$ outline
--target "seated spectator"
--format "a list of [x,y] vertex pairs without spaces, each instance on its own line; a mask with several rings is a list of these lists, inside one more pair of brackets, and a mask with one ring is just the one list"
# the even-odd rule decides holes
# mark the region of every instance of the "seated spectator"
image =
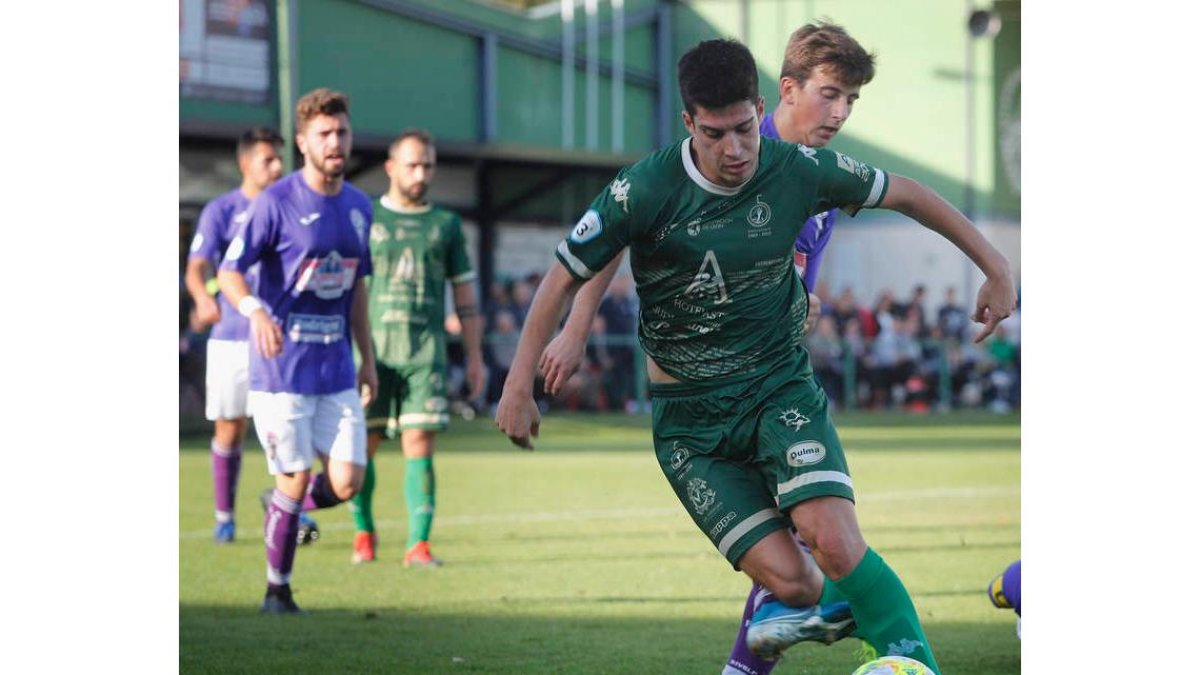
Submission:
[[830,400],[837,407],[842,406],[845,392],[844,363],[844,350],[842,340],[837,331],[837,325],[832,315],[823,315],[818,320],[813,332],[805,338],[807,349],[810,355],[815,376],[822,385]]

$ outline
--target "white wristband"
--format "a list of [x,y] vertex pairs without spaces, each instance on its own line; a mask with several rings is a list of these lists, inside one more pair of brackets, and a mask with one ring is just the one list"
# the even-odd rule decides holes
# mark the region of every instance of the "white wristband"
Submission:
[[247,295],[239,301],[237,308],[240,314],[248,318],[257,310],[263,308],[261,301],[253,295]]

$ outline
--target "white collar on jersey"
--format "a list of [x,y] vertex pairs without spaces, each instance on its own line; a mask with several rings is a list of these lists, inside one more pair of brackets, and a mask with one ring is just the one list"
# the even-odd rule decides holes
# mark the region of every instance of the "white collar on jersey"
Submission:
[[732,196],[737,194],[743,186],[751,180],[753,176],[744,183],[736,187],[725,187],[714,183],[705,178],[695,164],[690,153],[691,136],[689,135],[682,141],[681,150],[682,161],[687,174],[699,187],[711,193],[723,196]]
[[410,208],[401,206],[394,203],[386,194],[381,197],[381,205],[391,211],[403,214],[419,214],[429,212],[433,206],[428,203],[423,206]]

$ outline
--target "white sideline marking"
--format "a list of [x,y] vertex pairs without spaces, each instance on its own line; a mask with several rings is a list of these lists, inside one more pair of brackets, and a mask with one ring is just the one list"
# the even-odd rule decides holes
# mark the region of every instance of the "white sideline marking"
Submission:
[[[437,527],[491,524],[517,524],[582,520],[627,519],[645,519],[667,517],[688,518],[680,505],[662,508],[620,509],[595,509],[572,511],[555,511],[439,516],[435,519]],[[860,501],[876,502],[889,501],[911,501],[925,499],[971,499],[985,497],[1002,497],[1020,495],[1020,488],[1013,486],[995,486],[983,488],[939,488],[868,493],[859,497]],[[321,532],[351,530],[354,526],[352,522],[334,522],[327,525],[322,523],[319,510],[314,516]],[[212,538],[212,529],[180,531],[180,540]],[[388,520],[376,519],[377,529],[399,529],[407,526],[407,520]],[[244,538],[253,533],[261,534],[261,523],[256,523],[249,527],[238,526],[237,530],[239,538]]]

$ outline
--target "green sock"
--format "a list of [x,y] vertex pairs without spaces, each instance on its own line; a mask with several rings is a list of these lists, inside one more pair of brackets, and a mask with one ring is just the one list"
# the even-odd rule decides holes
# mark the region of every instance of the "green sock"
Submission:
[[431,457],[406,459],[405,494],[409,525],[407,547],[411,547],[420,541],[428,541],[434,513],[435,499],[435,483]]
[[375,467],[373,459],[368,459],[364,480],[362,486],[356,495],[349,500],[348,507],[352,515],[357,531],[374,532],[375,528],[372,511],[372,498],[375,485]]
[[856,633],[881,655],[898,654],[921,661],[936,673],[940,672],[909,595],[899,577],[873,549],[869,548],[858,566],[842,580],[832,582],[850,603],[858,627]]

